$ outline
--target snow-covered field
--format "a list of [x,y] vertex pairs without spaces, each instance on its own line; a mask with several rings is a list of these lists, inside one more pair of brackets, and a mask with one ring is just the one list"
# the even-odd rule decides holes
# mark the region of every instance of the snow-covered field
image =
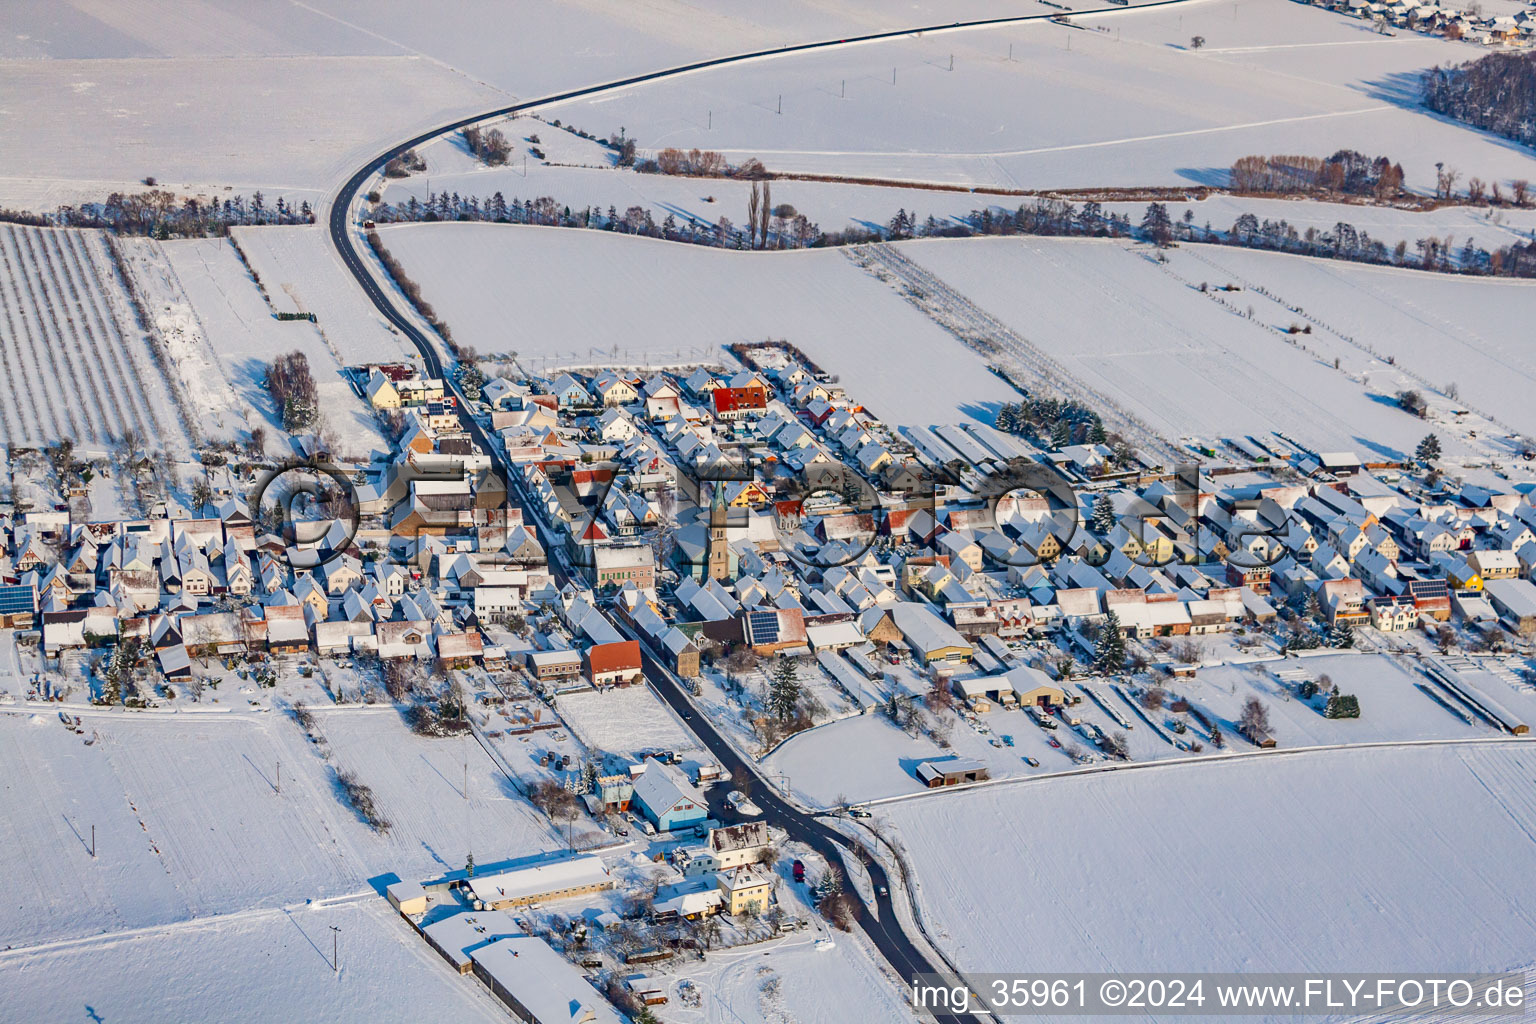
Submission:
[[203,337],[216,353],[221,371],[234,396],[233,407],[248,425],[264,422],[270,434],[281,432],[281,415],[261,383],[267,367],[275,356],[295,349],[304,353],[314,377],[325,428],[336,434],[339,456],[366,458],[371,451],[385,446],[373,412],[340,373],[342,367],[318,328],[307,321],[279,321],[228,239],[200,239],[144,244],[158,246],[168,260]]
[[102,234],[95,231],[53,230],[5,225],[0,228],[0,376],[6,378],[0,392],[0,428],[7,443],[41,445],[67,438],[84,451],[105,451],[130,430],[150,445],[183,457],[189,448],[169,387],[146,336],[139,330]]
[[[113,933],[41,949],[0,953],[0,979],[7,991],[7,1019],[37,1022],[107,1021],[116,1024],[157,1024],[168,1021],[270,1022],[276,1020],[322,1020],[345,1021],[402,1019],[503,1024],[509,1019],[504,1007],[476,979],[460,977],[403,922],[383,899],[370,890],[356,901],[267,909],[172,924],[135,933]],[[340,973],[332,970],[333,927],[341,966]]]
[[257,228],[234,228],[231,233],[252,268],[258,275],[275,310],[316,314],[319,330],[344,365],[389,361],[417,355],[414,348],[389,327],[343,267],[323,226],[265,226]]
[[[485,352],[517,351],[523,366],[535,372],[562,365],[720,361],[729,342],[784,338],[797,345],[831,373],[840,374],[852,396],[892,423],[951,422],[987,411],[1015,395],[985,364],[889,289],[855,267],[838,251],[816,250],[752,253],[719,250],[600,232],[487,224],[427,224],[381,227],[381,237],[454,332],[455,339]],[[933,375],[934,360],[943,360],[944,374]]]
[[[1348,147],[1402,161],[1411,188],[1430,189],[1436,160],[1450,161],[1464,174],[1502,180],[1533,176],[1536,160],[1519,148],[1427,115],[1414,108],[1417,76],[1429,66],[1475,59],[1484,49],[1407,32],[1380,37],[1367,23],[1284,0],[1237,0],[1075,18],[1078,29],[1043,23],[908,38],[733,66],[551,106],[541,112],[603,135],[622,125],[646,150],[669,146],[718,150],[734,161],[757,156],[772,170],[1023,187],[1221,183],[1234,158],[1248,153],[1329,153]],[[1204,49],[1188,48],[1194,35],[1204,36]]]
[[179,194],[219,198],[263,190],[271,203],[280,195],[296,206],[301,199],[318,204],[332,185],[399,136],[496,104],[502,96],[435,62],[411,56],[177,57],[169,59],[42,60],[0,61],[8,101],[0,125],[7,139],[26,141],[0,148],[0,206],[46,210],[62,204],[104,200],[111,191],[139,190],[146,175]]
[[[1051,356],[1076,380],[1170,437],[1284,431],[1306,444],[1395,458],[1412,451],[1427,426],[1395,408],[1391,398],[1402,388],[1426,389],[1407,357],[1419,345],[1439,355],[1419,359],[1417,368],[1432,384],[1446,383],[1467,364],[1442,359],[1448,335],[1506,324],[1510,343],[1498,342],[1494,352],[1508,351],[1523,307],[1536,289],[1524,283],[1468,280],[1199,246],[1182,246],[1160,264],[1148,248],[1120,241],[1017,238],[918,241],[899,246],[902,253]],[[1507,393],[1477,381],[1489,411],[1523,430],[1536,426],[1528,407],[1497,398],[1519,390],[1519,378]],[[1441,311],[1468,309],[1470,328],[1453,328],[1444,313],[1409,307],[1409,295],[1422,295],[1431,288]],[[1307,321],[1287,306],[1299,306],[1320,320],[1311,333],[1292,339],[1280,332]],[[1238,293],[1200,292],[1199,284],[1244,286]],[[1384,360],[1396,352],[1404,365],[1391,367]],[[1320,291],[1327,306],[1314,305],[1313,287]],[[1257,294],[1249,284],[1262,287],[1274,297]],[[1243,277],[1226,267],[1249,268]],[[1393,301],[1406,308],[1388,312]]]
[[373,789],[379,808],[393,825],[387,835],[375,838],[374,864],[408,878],[424,878],[464,867],[466,855],[472,851],[481,864],[508,860],[563,846],[563,836],[557,837],[546,819],[521,797],[473,737],[423,738],[410,732],[393,706],[361,709],[313,710],[338,767],[352,770]]
[[1536,916],[1516,898],[1536,864],[1536,805],[1528,782],[1536,765],[1536,748],[1512,741],[1492,744],[1318,752],[1126,771],[1038,784],[1021,783],[915,799],[881,808],[915,866],[919,900],[933,936],[964,970],[1384,971],[1393,969],[1504,970],[1530,964]]
[[[549,196],[577,211],[589,206],[621,212],[636,204],[649,210],[658,225],[669,213],[679,221],[713,225],[723,216],[744,223],[750,182],[732,179],[705,179],[642,173],[614,166],[614,151],[530,117],[519,117],[497,125],[515,145],[508,166],[489,168],[470,157],[458,137],[447,137],[417,150],[427,164],[426,171],[387,181],[382,198],[393,205],[426,200],[430,192],[489,198],[499,191],[509,201]],[[1471,238],[1486,249],[1529,240],[1536,231],[1536,209],[1449,206],[1421,212],[1382,207],[1295,199],[1241,197],[1218,194],[1201,201],[1167,203],[1171,217],[1179,221],[1189,209],[1195,225],[1226,233],[1241,214],[1251,213],[1260,220],[1285,220],[1303,234],[1309,227],[1328,233],[1342,220],[1392,248],[1401,240],[1414,252],[1414,242],[1424,237],[1454,238],[1457,247]],[[826,232],[888,224],[898,209],[909,211],[920,224],[930,216],[945,224],[983,208],[1012,211],[1034,202],[1034,198],[840,182],[779,179],[772,182],[774,204],[787,203]],[[1104,208],[1140,222],[1146,203],[1107,202]],[[535,146],[546,155],[543,161],[529,152]]]
[[[1298,306],[1331,330],[1315,329],[1305,342],[1328,360],[1337,354],[1352,371],[1368,373],[1372,391],[1383,390],[1405,370],[1439,391],[1454,383],[1460,396],[1454,404],[1490,415],[1521,433],[1536,431],[1536,413],[1529,399],[1536,387],[1536,352],[1530,344],[1526,326],[1536,317],[1536,285],[1526,281],[1473,279],[1224,248],[1190,247],[1172,256],[1172,266],[1187,276],[1198,274],[1259,286],[1291,306]],[[1339,334],[1371,346],[1383,357],[1396,359],[1390,369],[1340,340]],[[1270,302],[1257,301],[1275,320],[1286,315]]]
[[[10,869],[1,880],[8,943],[18,945],[146,926],[354,892],[372,873],[358,852],[370,842],[368,830],[336,798],[330,781],[303,748],[298,729],[275,716],[84,714],[84,737],[65,729],[53,712],[41,710],[35,715],[0,714],[0,755],[9,784],[0,791],[4,809],[0,848]],[[282,795],[275,788],[278,761],[283,763]],[[89,855],[94,825],[97,856]]]

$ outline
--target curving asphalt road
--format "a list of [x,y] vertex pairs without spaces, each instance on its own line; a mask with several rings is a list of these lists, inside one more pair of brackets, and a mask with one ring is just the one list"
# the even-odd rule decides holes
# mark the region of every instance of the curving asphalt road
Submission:
[[[993,18],[941,24],[790,45],[704,60],[558,93],[479,113],[417,135],[383,152],[351,176],[333,199],[327,221],[332,242],[346,267],[382,315],[417,347],[431,375],[445,379],[459,400],[461,419],[484,451],[489,452],[508,481],[516,480],[482,425],[467,412],[467,405],[447,372],[438,345],[394,304],[394,284],[382,285],[356,247],[351,212],[356,196],[388,160],[448,133],[488,119],[647,82],[673,78],[696,71],[789,54],[914,35],[1047,20],[1061,13],[1104,14],[1182,3],[1188,0],[1151,0],[1147,3],[1090,10]],[[843,851],[856,849],[851,840],[783,800],[704,717],[698,716],[676,679],[641,643],[646,678],[733,777],[757,779],[754,798],[770,823],[835,864]],[[903,931],[891,900],[886,872],[877,861],[864,863],[876,891],[875,914],[867,909],[858,922],[896,974],[908,984],[918,974],[947,974],[945,968],[935,966]],[[944,1024],[962,1024],[975,1018],[941,1014],[935,1018]],[[566,571],[554,560],[550,566],[563,585]]]

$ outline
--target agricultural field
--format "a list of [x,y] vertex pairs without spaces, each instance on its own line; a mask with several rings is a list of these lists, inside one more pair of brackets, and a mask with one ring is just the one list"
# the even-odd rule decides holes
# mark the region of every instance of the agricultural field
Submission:
[[[499,191],[507,202],[551,196],[564,208],[625,211],[637,205],[649,211],[658,225],[670,214],[681,224],[715,225],[723,216],[738,224],[745,221],[750,181],[642,173],[618,167],[614,150],[533,117],[521,116],[486,124],[504,132],[513,147],[506,166],[488,167],[471,156],[457,134],[417,149],[427,169],[406,177],[385,179],[381,198],[390,205],[407,206],[412,198],[425,204],[430,194],[457,194],[488,200]],[[1391,248],[1403,241],[1411,253],[1420,238],[1454,239],[1452,250],[1471,239],[1486,249],[1526,241],[1536,229],[1536,209],[1458,205],[1422,210],[1216,193],[1202,200],[1166,202],[1171,219],[1181,223],[1187,211],[1194,226],[1225,234],[1245,212],[1262,222],[1284,220],[1304,234],[1308,228],[1328,233],[1343,221]],[[831,181],[780,179],[771,182],[774,204],[788,204],[826,233],[885,225],[902,209],[921,224],[931,217],[941,226],[953,225],[977,210],[1013,211],[1038,201],[1033,197]],[[1146,202],[1103,202],[1104,209],[1140,223]]]
[[[914,867],[919,902],[933,938],[966,971],[1008,970],[1023,962],[1038,971],[1179,971],[1392,970],[1407,964],[1441,964],[1469,971],[1525,968],[1530,964],[1536,917],[1510,898],[1536,865],[1531,839],[1536,819],[1529,783],[1536,753],[1518,740],[1486,743],[1258,756],[1217,763],[1155,767],[1036,783],[1016,783],[884,805],[878,812]],[[964,834],[968,870],[956,871],[954,836]]]
[[482,865],[564,847],[564,834],[557,836],[544,816],[534,809],[473,737],[426,738],[414,735],[392,705],[373,708],[313,709],[325,746],[337,768],[353,772],[372,788],[381,813],[392,823],[387,834],[370,839],[377,848],[370,863],[406,878],[427,877],[462,868],[471,852]]
[[4,225],[0,229],[0,374],[5,377],[0,405],[0,425],[6,444],[37,447],[68,438],[83,452],[101,453],[114,448],[129,431],[176,456],[186,457],[191,446],[157,352],[138,325],[105,236],[99,232],[44,229]]
[[[458,977],[371,888],[361,897],[195,919],[128,933],[114,932],[73,942],[0,952],[0,980],[7,988],[8,1012],[15,1019],[50,1024],[94,1019],[122,1024],[154,1024],[176,1020],[217,1020],[234,1024],[287,1020],[380,1020],[400,1017],[467,1024],[506,1024],[506,1009],[475,979]],[[339,952],[341,971],[332,970],[333,949]]]
[[315,380],[322,420],[320,432],[334,434],[338,456],[348,459],[366,459],[371,451],[386,447],[374,413],[341,374],[341,364],[316,325],[305,321],[282,321],[228,239],[198,239],[147,244],[157,246],[173,271],[187,310],[196,320],[196,330],[216,356],[222,380],[211,383],[248,429],[262,424],[271,436],[282,434],[281,414],[262,382],[267,368],[275,356],[294,350],[304,353]]
[[413,346],[394,331],[361,292],[343,266],[322,226],[264,226],[232,229],[231,235],[275,311],[316,314],[318,330],[343,365],[419,358]]
[[[988,370],[985,361],[960,346],[891,290],[853,266],[839,251],[821,250],[747,253],[673,244],[646,238],[565,229],[484,224],[426,224],[382,227],[379,234],[461,342],[486,353],[516,351],[522,368],[536,373],[562,366],[680,364],[725,359],[724,344],[785,337],[831,373],[841,375],[855,398],[891,422],[949,422],[972,415],[991,419],[990,408],[1015,396],[1013,390]],[[911,381],[937,356],[947,369],[914,394]]]
[[[1322,450],[1353,449],[1390,459],[1405,457],[1429,427],[1394,407],[1398,390],[1429,388],[1407,365],[1390,366],[1386,358],[1422,338],[1431,347],[1446,328],[1405,312],[1394,316],[1398,330],[1363,316],[1331,318],[1347,304],[1340,301],[1325,312],[1297,282],[1339,280],[1330,290],[1335,296],[1358,283],[1403,282],[1395,294],[1406,295],[1428,276],[1408,271],[1365,271],[1325,261],[1244,252],[1187,244],[1160,259],[1149,247],[1118,241],[1017,238],[917,241],[895,247],[931,277],[916,276],[947,304],[970,302],[1015,331],[1074,388],[1130,414],[1164,437],[1285,432]],[[1536,286],[1433,276],[1441,301],[1476,309],[1479,297],[1492,291],[1517,303],[1536,295]],[[1497,313],[1474,313],[1471,323],[1494,323],[1520,306],[1500,302]],[[1518,430],[1535,421],[1507,402],[1498,407]],[[1450,437],[1446,451],[1464,452],[1467,441]],[[1250,277],[1225,269],[1228,265],[1252,268]],[[1286,334],[1292,325],[1313,330],[1303,335]],[[1238,286],[1235,292],[1216,291],[1229,283]]]
[[1045,22],[885,41],[697,72],[683,79],[639,84],[614,93],[555,104],[539,112],[604,136],[622,125],[643,149],[696,147],[721,151],[733,164],[754,156],[772,170],[1023,188],[1224,184],[1233,159],[1249,153],[1330,153],[1345,147],[1402,162],[1410,189],[1432,189],[1437,161],[1451,161],[1463,174],[1498,180],[1536,177],[1536,158],[1514,146],[1428,115],[1417,107],[1416,82],[1427,67],[1475,59],[1483,49],[1408,32],[1378,36],[1367,22],[1284,0],[1239,0],[1074,16],[1074,28]]

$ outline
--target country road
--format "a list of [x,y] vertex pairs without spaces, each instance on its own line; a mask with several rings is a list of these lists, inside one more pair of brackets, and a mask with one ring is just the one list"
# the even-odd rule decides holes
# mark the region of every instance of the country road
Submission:
[[[1192,2],[1188,0],[1152,0],[1146,3],[1081,11],[1012,16],[925,26],[790,45],[704,60],[532,99],[470,116],[422,133],[391,147],[355,172],[332,199],[328,222],[331,240],[346,267],[381,314],[417,347],[430,374],[444,379],[457,398],[461,420],[507,481],[515,479],[493,439],[469,411],[456,383],[445,370],[444,352],[395,302],[395,283],[379,281],[358,249],[353,210],[356,197],[387,161],[410,149],[477,122],[563,101],[586,97],[642,83],[679,77],[696,71],[822,49],[861,44],[922,33],[945,32],[1048,20],[1063,14],[1106,14]],[[646,679],[734,778],[752,778],[765,819],[795,840],[807,844],[833,864],[840,860],[842,849],[855,850],[854,842],[781,799],[760,775],[703,716],[698,716],[671,673],[641,644]],[[860,915],[859,924],[900,979],[908,985],[919,974],[948,974],[921,951],[902,928],[889,894],[889,881],[882,865],[872,860],[865,863],[875,894],[875,907]],[[973,1018],[939,1013],[935,1018],[945,1024],[958,1024]],[[567,574],[557,560],[549,566],[563,585]]]

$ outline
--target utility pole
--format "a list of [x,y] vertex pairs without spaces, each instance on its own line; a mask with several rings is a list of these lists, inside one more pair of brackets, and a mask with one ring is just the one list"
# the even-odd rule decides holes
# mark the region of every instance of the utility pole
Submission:
[[846,98],[846,79],[841,80],[840,94],[840,98]]
[[712,109],[708,111],[707,130],[712,130]]
[[331,925],[330,927],[333,932],[333,971],[339,974],[339,926]]
[[96,851],[96,827],[93,823],[91,827],[91,856],[94,860],[97,856]]
[[274,788],[276,793],[280,796],[281,788],[281,763],[279,759],[276,763],[276,783]]
[[778,94],[776,114],[782,114],[782,94]]
[[467,760],[464,765],[464,783],[462,792],[464,800],[468,800],[467,781]]
[[892,80],[893,87],[896,83],[896,72],[897,68],[893,67]]

